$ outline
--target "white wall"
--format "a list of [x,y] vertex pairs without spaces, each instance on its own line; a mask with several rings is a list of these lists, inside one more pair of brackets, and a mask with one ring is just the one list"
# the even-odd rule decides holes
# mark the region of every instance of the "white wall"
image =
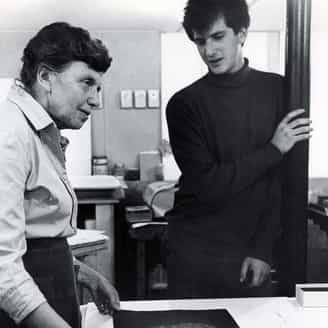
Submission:
[[68,175],[91,175],[91,119],[84,123],[82,128],[78,130],[62,130],[61,134],[69,139],[69,145],[66,149],[66,167]]
[[75,25],[79,25],[92,30],[146,30],[175,31],[179,28],[185,0],[121,0],[18,0],[0,0],[0,30],[11,30],[15,31],[32,30],[37,30],[42,26],[54,21],[68,21]]
[[328,93],[328,83],[325,81],[328,76],[328,61],[327,57],[328,51],[328,2],[323,0],[312,0],[312,16],[311,49],[311,94],[310,113],[314,130],[310,145],[310,160],[309,173],[310,177],[328,177],[328,103],[327,99]]

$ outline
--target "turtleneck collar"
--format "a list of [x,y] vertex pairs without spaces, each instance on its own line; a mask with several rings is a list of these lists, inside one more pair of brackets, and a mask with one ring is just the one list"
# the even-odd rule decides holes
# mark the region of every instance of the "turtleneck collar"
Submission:
[[244,64],[242,68],[238,71],[234,73],[214,74],[213,73],[209,71],[209,72],[206,77],[207,81],[210,83],[219,87],[239,87],[246,83],[250,70],[249,66],[248,65],[249,62],[247,58],[244,58]]

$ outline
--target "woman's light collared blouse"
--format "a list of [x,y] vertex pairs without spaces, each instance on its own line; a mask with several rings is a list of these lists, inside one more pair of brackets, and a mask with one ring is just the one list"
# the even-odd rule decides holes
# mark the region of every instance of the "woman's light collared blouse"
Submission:
[[31,238],[54,237],[63,237],[72,235],[75,231],[72,224],[76,222],[77,203],[75,195],[67,179],[64,162],[64,155],[60,146],[60,133],[52,119],[40,104],[18,84],[14,84],[11,89],[6,100],[0,104],[0,306],[17,323],[21,322],[24,318],[46,300],[34,281],[25,269],[21,258],[26,251],[26,239]]

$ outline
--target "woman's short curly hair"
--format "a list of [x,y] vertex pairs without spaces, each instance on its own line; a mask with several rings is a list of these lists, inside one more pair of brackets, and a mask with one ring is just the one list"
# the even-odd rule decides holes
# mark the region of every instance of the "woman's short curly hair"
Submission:
[[20,78],[27,88],[31,88],[35,82],[39,65],[44,64],[55,70],[59,71],[65,68],[71,61],[80,61],[84,62],[92,69],[98,72],[106,72],[110,66],[112,59],[109,55],[108,51],[104,44],[99,39],[92,39],[88,31],[79,27],[75,27],[65,22],[55,22],[44,27],[30,40],[24,50],[22,59],[23,65],[20,74]]
[[189,38],[193,41],[193,31],[202,32],[208,30],[218,17],[223,17],[227,26],[233,29],[234,33],[237,34],[243,28],[249,29],[250,21],[248,6],[245,0],[188,0],[188,1],[184,10],[184,15],[183,26]]

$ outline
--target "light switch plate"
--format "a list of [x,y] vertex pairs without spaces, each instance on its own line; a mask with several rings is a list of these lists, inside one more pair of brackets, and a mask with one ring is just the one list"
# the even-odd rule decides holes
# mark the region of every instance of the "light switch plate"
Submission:
[[147,90],[148,106],[150,108],[156,108],[160,107],[159,92],[159,90],[157,89],[149,89]]
[[144,90],[134,90],[134,102],[135,108],[145,108],[146,106],[146,91]]
[[126,109],[132,108],[133,107],[133,103],[132,90],[121,90],[120,97],[121,104],[121,108]]

